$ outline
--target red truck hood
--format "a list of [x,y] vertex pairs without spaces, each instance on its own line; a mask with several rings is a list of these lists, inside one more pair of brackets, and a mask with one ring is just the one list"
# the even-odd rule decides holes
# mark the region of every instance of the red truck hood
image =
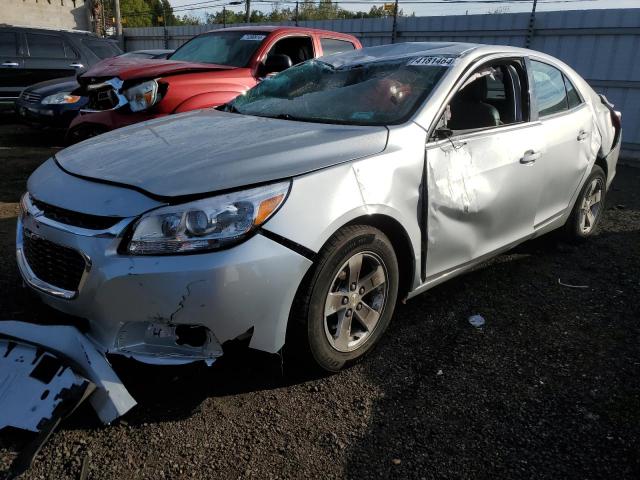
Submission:
[[219,65],[169,60],[151,59],[127,58],[114,57],[100,62],[95,65],[80,77],[80,83],[90,83],[92,78],[118,77],[122,80],[128,80],[142,78],[152,78],[180,73],[199,71],[229,70],[237,67]]

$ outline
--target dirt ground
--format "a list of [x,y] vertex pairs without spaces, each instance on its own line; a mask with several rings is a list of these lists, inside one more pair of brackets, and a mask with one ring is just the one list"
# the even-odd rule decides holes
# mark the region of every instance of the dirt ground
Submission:
[[[608,206],[600,234],[579,248],[544,239],[526,244],[397,308],[395,319],[379,347],[363,362],[335,376],[311,377],[275,357],[232,345],[221,360],[210,369],[203,366],[172,368],[143,366],[132,361],[114,360],[114,366],[140,404],[113,426],[101,426],[89,406],[83,406],[54,434],[24,479],[77,479],[84,462],[90,479],[237,478],[275,479],[294,478],[431,478],[640,479],[640,309],[640,169],[621,167],[608,200]],[[58,136],[14,125],[6,115],[0,122],[0,316],[5,319],[65,321],[63,317],[41,306],[21,286],[14,260],[14,231],[19,199],[29,173],[57,149]],[[6,434],[0,437],[0,478],[23,438]],[[487,322],[481,330],[468,323],[471,314],[481,314]],[[560,286],[559,281],[586,289]]]

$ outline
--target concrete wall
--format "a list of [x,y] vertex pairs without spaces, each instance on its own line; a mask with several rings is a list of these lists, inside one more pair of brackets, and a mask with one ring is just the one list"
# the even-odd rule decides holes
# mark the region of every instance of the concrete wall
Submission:
[[[543,12],[537,14],[533,31],[529,31],[530,14],[525,13],[398,18],[398,42],[415,41],[451,41],[525,46],[529,40],[530,48],[556,56],[577,70],[597,92],[602,93],[623,113],[623,149],[625,158],[640,162],[640,8],[628,9],[582,10]],[[126,50],[150,48],[176,48],[198,33],[221,28],[222,25],[167,27],[166,38],[162,27],[134,28],[124,29]],[[391,43],[392,19],[380,19],[334,20],[299,22],[304,26],[350,33],[358,37],[365,47]]]
[[69,29],[88,30],[84,0],[0,0],[0,24],[40,27],[47,27]]

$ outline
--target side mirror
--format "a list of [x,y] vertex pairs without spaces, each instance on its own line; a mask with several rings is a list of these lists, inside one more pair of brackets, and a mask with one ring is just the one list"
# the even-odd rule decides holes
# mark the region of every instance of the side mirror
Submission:
[[293,65],[291,58],[287,55],[281,54],[275,54],[267,57],[267,58],[263,65],[262,72],[262,76],[274,73],[278,73],[285,70],[289,68]]
[[450,138],[453,134],[452,130],[446,127],[439,127],[441,128],[437,128],[434,132],[434,136],[437,140],[441,140]]

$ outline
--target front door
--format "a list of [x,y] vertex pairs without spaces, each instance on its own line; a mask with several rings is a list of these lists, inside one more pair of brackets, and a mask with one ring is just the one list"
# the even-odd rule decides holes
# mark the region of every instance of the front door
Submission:
[[543,125],[529,121],[526,73],[522,61],[510,59],[492,62],[474,71],[449,103],[432,139],[427,145],[426,157],[427,191],[428,200],[426,216],[427,244],[426,280],[445,274],[533,235],[535,213],[541,189],[541,171],[537,161],[544,156]]
[[74,49],[64,40],[63,36],[55,33],[25,33],[28,51],[28,55],[25,59],[25,70],[29,75],[31,84],[57,78],[74,76],[81,64],[79,63],[78,56]]
[[22,90],[28,83],[28,79],[24,67],[24,60],[22,55],[21,34],[15,30],[7,29],[0,30],[0,102],[5,101],[13,101],[19,96]]

